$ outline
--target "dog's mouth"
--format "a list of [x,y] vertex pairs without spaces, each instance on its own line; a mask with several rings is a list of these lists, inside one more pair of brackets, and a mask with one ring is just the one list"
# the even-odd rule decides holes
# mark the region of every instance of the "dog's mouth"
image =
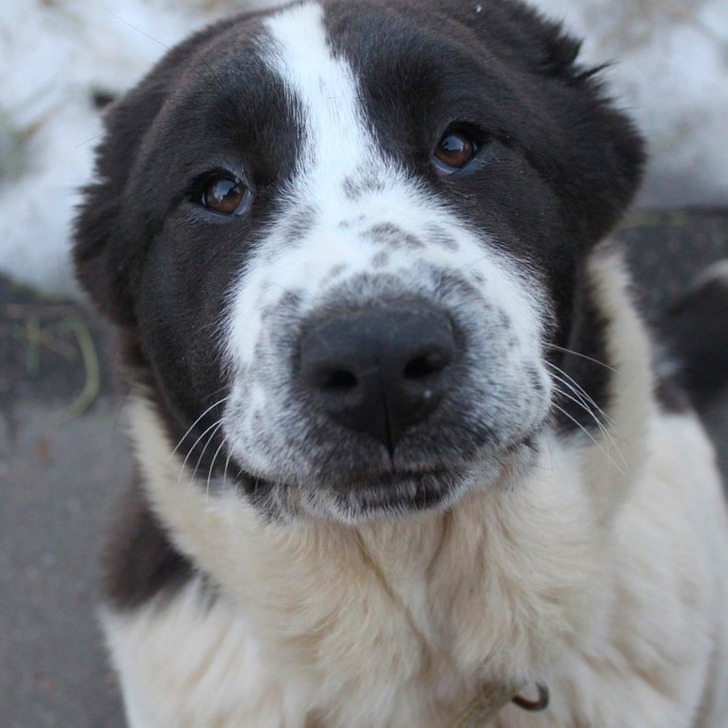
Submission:
[[303,515],[333,519],[346,522],[402,517],[425,511],[446,509],[467,492],[478,487],[488,487],[497,481],[506,468],[524,468],[538,450],[534,443],[534,436],[530,436],[497,455],[491,453],[480,457],[471,462],[419,468],[395,468],[385,471],[342,473],[331,472],[315,481],[296,482],[270,475],[260,477],[240,472],[239,485],[258,508],[272,516],[296,517]]
[[473,479],[469,470],[439,467],[428,470],[393,470],[385,473],[359,474],[347,477],[333,478],[314,483],[289,483],[242,474],[239,481],[247,496],[260,508],[271,515],[283,515],[294,516],[306,514],[350,522],[378,518],[389,518],[446,507],[470,486]]
[[[471,483],[473,479],[469,470],[436,468],[431,470],[417,471],[393,471],[377,477],[350,481],[345,487],[337,487],[330,490],[327,498],[335,508],[336,512],[354,519],[360,518],[393,517],[410,514],[414,512],[444,508],[454,501]],[[313,501],[314,506],[317,499],[315,495]]]

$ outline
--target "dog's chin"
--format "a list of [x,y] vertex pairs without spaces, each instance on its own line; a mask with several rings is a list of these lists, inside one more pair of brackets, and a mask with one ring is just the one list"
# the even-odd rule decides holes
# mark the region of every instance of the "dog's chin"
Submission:
[[473,487],[475,480],[470,470],[438,468],[434,470],[418,472],[394,471],[381,475],[350,480],[345,483],[302,489],[297,502],[301,510],[310,515],[350,523],[406,517],[421,512],[445,509]]
[[451,506],[472,490],[494,487],[506,471],[511,474],[528,471],[536,451],[530,438],[506,452],[480,457],[469,463],[419,470],[394,469],[386,472],[339,475],[331,474],[314,482],[286,483],[272,475],[250,479],[246,491],[254,506],[269,516],[292,520],[303,518],[327,519],[350,524],[379,520],[399,519],[426,512],[441,511]]

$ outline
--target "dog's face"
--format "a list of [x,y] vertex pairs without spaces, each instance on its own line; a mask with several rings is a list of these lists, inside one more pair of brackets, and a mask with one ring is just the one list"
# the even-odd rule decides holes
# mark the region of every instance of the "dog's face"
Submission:
[[177,49],[108,115],[109,134],[100,151],[97,183],[90,187],[78,226],[76,257],[80,278],[102,309],[127,331],[181,453],[199,467],[203,484],[238,488],[266,513],[311,513],[349,521],[447,504],[470,487],[489,487],[506,468],[525,467],[543,429],[552,423],[551,347],[573,341],[574,309],[581,269],[592,244],[607,231],[634,191],[641,159],[641,144],[626,120],[603,101],[589,74],[573,64],[578,45],[519,5],[502,2],[341,2],[307,2],[214,26]]

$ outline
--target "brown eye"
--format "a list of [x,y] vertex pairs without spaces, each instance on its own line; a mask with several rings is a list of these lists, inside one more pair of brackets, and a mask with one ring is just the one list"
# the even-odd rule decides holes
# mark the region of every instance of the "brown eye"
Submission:
[[216,212],[227,215],[242,214],[252,199],[252,193],[244,184],[234,177],[223,174],[215,174],[206,180],[202,189],[202,204],[207,208]]
[[438,171],[444,174],[450,174],[465,166],[474,156],[478,147],[474,140],[465,131],[453,130],[445,133],[439,142],[433,154],[432,160]]

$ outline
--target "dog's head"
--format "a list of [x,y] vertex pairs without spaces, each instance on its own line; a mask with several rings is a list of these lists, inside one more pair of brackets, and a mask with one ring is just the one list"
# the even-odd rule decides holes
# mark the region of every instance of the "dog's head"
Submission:
[[89,187],[77,227],[76,262],[80,279],[101,309],[127,332],[157,396],[160,410],[180,451],[219,484],[236,485],[260,508],[355,519],[446,504],[470,487],[488,487],[505,468],[526,464],[538,435],[551,421],[553,387],[547,364],[552,345],[563,345],[571,335],[580,272],[591,247],[614,223],[634,192],[642,159],[641,142],[628,121],[603,98],[591,72],[575,64],[578,44],[516,1],[319,0],[228,20],[201,32],[168,55],[137,88],[110,109],[95,182]]

